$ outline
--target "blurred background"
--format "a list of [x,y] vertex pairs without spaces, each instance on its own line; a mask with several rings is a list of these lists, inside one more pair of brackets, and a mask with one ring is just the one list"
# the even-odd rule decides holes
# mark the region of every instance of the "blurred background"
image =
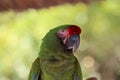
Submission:
[[30,69],[32,63],[38,55],[41,42],[42,39],[47,32],[51,29],[60,25],[67,24],[74,24],[80,26],[82,29],[81,39],[81,43],[79,49],[75,54],[75,55],[79,60],[81,64],[82,68],[82,71],[85,79],[89,77],[94,76],[98,78],[98,80],[120,80],[120,4],[120,0],[99,0],[101,1],[93,0],[79,0],[81,1],[75,0],[70,0],[74,2],[67,2],[67,0],[62,1],[64,2],[52,3],[45,3],[42,6],[39,2],[36,7],[35,4],[31,6],[28,4],[29,5],[24,4],[27,3],[27,0],[24,0],[23,3],[18,0],[18,3],[16,2],[19,6],[14,5],[8,0],[1,0],[0,3],[0,80],[27,80]]

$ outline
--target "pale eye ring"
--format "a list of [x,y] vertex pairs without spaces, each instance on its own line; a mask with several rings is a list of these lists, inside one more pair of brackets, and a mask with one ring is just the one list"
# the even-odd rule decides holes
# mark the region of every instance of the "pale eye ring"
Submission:
[[60,31],[64,33],[66,31],[62,30]]

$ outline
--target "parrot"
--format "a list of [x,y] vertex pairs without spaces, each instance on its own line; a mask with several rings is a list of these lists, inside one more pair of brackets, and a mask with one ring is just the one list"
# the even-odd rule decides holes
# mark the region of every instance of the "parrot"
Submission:
[[83,77],[80,64],[78,61],[78,60],[74,55],[74,53],[78,48],[80,44],[80,37],[81,31],[82,31],[80,27],[76,25],[71,25],[67,24],[69,25],[61,25],[50,30],[48,32],[42,40],[39,53],[38,52],[38,56],[32,64],[31,67],[29,74],[28,80],[83,80]]

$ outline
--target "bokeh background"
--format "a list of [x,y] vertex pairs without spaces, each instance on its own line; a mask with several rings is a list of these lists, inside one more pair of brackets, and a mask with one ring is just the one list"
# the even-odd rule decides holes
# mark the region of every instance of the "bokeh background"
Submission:
[[30,69],[32,63],[38,55],[41,42],[42,39],[47,32],[51,29],[60,25],[67,24],[74,24],[80,26],[82,29],[81,39],[81,43],[79,49],[75,54],[75,55],[79,60],[81,64],[83,73],[85,79],[92,76],[96,76],[99,80],[120,80],[120,4],[120,0],[105,0],[107,1],[94,2],[90,4],[81,3],[79,2],[75,4],[72,4],[68,3],[60,5],[47,8],[39,9],[30,9],[18,12],[11,10],[0,12],[0,80],[27,80]]

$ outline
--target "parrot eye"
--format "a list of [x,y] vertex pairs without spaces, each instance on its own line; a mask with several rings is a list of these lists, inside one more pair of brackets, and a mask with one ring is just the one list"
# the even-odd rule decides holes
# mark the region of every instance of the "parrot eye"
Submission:
[[60,31],[64,33],[66,31],[62,30]]
[[65,32],[65,30],[60,30],[61,34],[64,34]]
[[59,30],[57,33],[57,35],[61,38],[63,38],[65,33],[65,31],[63,30]]

